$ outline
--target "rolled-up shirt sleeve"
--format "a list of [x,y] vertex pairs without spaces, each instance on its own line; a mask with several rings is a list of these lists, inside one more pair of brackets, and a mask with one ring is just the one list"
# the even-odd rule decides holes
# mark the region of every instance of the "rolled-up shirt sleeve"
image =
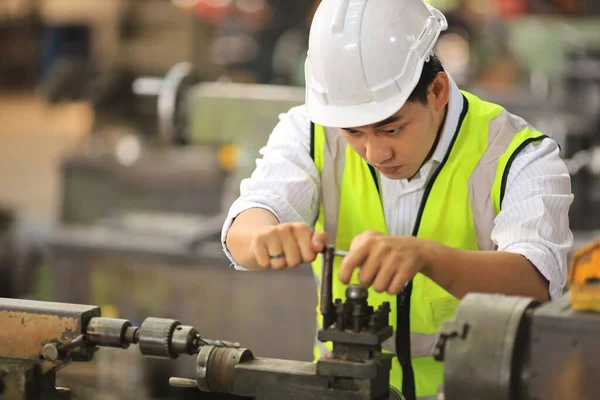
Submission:
[[223,226],[221,238],[224,251],[234,267],[239,270],[245,270],[233,258],[226,245],[227,234],[235,218],[244,211],[253,208],[262,208],[271,212],[282,222],[305,222],[310,225],[314,222],[318,211],[319,190],[320,182],[319,175],[310,153],[310,120],[306,114],[304,106],[298,106],[279,116],[279,121],[271,134],[267,143],[260,151],[261,158],[256,160],[256,167],[251,176],[240,183],[240,196],[231,206]]
[[539,142],[529,143],[515,158],[508,175],[505,193],[500,211],[495,220],[495,226],[492,232],[492,240],[498,245],[498,250],[520,254],[527,258],[549,282],[549,296],[554,299],[560,296],[566,283],[567,273],[567,256],[573,243],[573,236],[569,226],[568,212],[573,200],[570,177],[564,161],[560,158],[558,145],[553,140],[545,139]]

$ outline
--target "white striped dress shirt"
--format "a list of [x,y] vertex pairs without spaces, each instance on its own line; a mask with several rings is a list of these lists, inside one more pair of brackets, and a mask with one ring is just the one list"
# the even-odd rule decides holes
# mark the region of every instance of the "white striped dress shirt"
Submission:
[[[541,140],[527,145],[515,158],[509,172],[501,212],[496,216],[492,237],[499,250],[521,254],[527,258],[550,283],[549,291],[552,298],[559,297],[566,282],[567,270],[567,254],[572,245],[573,237],[569,228],[568,211],[573,199],[570,177],[565,164],[560,157],[558,145],[552,140]],[[260,152],[262,156],[250,178],[243,180],[240,187],[240,196],[232,205],[222,231],[223,248],[235,269],[244,270],[232,257],[225,244],[225,238],[234,218],[242,212],[251,208],[263,208],[270,211],[282,222],[305,222],[312,225],[318,212],[320,179],[310,153],[310,122],[304,106],[298,106],[281,115],[279,122],[272,132],[266,145]],[[451,78],[451,88],[447,116],[439,143],[431,158],[412,180],[391,180],[380,174],[382,200],[389,235],[411,235],[427,182],[443,160],[458,124],[463,105],[463,96]]]

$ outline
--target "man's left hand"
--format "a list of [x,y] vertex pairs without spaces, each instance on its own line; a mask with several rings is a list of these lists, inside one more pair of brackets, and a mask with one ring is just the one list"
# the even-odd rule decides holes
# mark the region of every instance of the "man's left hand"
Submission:
[[339,278],[345,284],[349,283],[355,268],[359,268],[358,279],[361,285],[365,287],[371,287],[377,292],[385,292],[395,295],[400,294],[408,282],[418,273],[423,271],[428,265],[428,242],[411,236],[390,236],[374,231],[367,231],[353,238],[348,254],[341,263]]

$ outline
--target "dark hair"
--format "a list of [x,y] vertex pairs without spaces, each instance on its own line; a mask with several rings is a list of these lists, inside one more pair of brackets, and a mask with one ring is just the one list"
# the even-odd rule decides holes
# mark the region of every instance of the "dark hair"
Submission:
[[428,62],[424,63],[420,79],[408,99],[409,102],[420,102],[423,104],[427,104],[428,87],[433,81],[439,72],[443,72],[444,69],[440,59],[435,55],[431,55]]

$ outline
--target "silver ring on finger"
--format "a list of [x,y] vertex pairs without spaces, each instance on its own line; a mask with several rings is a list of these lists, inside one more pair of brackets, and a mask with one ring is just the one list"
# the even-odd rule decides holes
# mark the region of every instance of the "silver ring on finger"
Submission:
[[279,254],[269,255],[270,260],[271,259],[277,259],[285,257],[283,253],[277,253]]

